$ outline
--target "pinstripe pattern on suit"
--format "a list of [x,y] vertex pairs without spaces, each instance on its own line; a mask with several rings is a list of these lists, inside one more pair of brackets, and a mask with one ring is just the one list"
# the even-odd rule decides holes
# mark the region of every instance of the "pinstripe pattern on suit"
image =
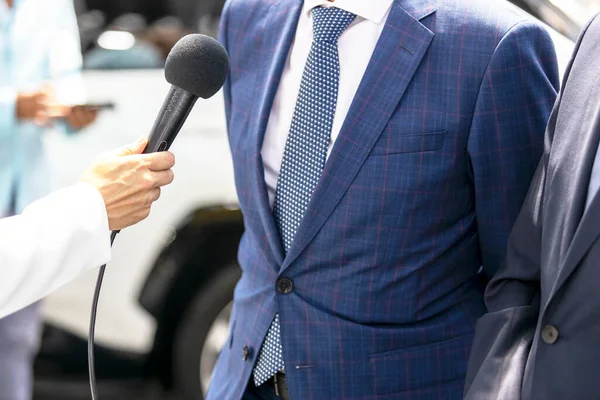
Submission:
[[[503,2],[470,0],[396,0],[394,6],[291,248],[285,257],[275,228],[264,181],[260,151],[271,105],[294,33],[301,0],[228,0],[222,16],[221,39],[231,55],[231,72],[224,89],[228,126],[238,194],[246,229],[239,248],[239,261],[244,273],[236,289],[230,338],[219,359],[208,399],[241,399],[261,343],[276,310],[280,315],[282,340],[290,393],[293,399],[460,399],[476,319],[484,312],[481,281],[477,273],[482,265],[486,276],[495,272],[503,256],[508,235],[542,151],[544,128],[556,95],[558,72],[553,45],[547,33]],[[290,295],[276,292],[276,282],[281,276],[291,279],[295,287]],[[241,357],[244,345],[251,350],[246,360]]]

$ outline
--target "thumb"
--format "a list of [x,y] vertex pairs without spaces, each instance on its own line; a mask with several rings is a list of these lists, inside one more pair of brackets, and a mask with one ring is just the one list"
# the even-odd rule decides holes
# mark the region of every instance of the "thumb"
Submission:
[[135,142],[122,147],[116,151],[117,155],[122,156],[132,155],[137,154],[141,154],[147,146],[148,139],[142,136],[138,138]]
[[44,127],[49,125],[50,119],[48,113],[42,110],[37,112],[36,113],[33,120],[33,121],[37,126]]

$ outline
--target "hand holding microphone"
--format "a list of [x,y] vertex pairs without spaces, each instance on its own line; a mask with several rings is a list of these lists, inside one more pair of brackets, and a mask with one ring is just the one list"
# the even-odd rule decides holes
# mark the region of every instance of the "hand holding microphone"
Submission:
[[[169,184],[173,179],[172,168],[174,164],[174,156],[167,152],[199,97],[207,99],[214,95],[223,85],[229,69],[229,58],[222,45],[210,37],[198,34],[184,36],[173,48],[165,63],[165,79],[172,85],[159,112],[148,141],[138,142],[110,155],[90,168],[81,179],[96,185],[104,197],[109,217],[110,230],[117,231],[140,221],[148,216],[152,203],[160,197],[160,187]],[[134,155],[141,152],[142,148],[144,155]],[[164,154],[147,154],[160,152]]]
[[141,154],[147,144],[147,139],[143,138],[129,145],[100,156],[96,162],[84,172],[80,180],[91,184],[97,188],[104,200],[107,212],[110,230],[119,230],[138,223],[149,215],[152,204],[160,197],[161,187],[170,184],[173,180],[174,175],[171,169],[175,162],[174,154],[167,152],[148,154]]

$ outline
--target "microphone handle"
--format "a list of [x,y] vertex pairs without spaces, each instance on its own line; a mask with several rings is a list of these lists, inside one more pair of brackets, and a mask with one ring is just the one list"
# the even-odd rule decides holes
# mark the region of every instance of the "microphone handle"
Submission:
[[153,126],[151,132],[147,146],[143,153],[149,153],[168,150],[179,132],[198,98],[198,97],[176,86],[171,87],[160,110]]

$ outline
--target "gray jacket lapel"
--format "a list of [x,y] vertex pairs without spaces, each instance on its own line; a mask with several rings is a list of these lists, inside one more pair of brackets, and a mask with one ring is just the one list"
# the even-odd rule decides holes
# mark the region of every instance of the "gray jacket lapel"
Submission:
[[558,271],[542,271],[546,276],[555,275],[555,281],[548,300],[556,293],[574,271],[581,260],[600,234],[600,196],[596,196],[586,211],[585,208],[591,174],[600,138],[600,103],[596,100],[597,95],[586,95],[586,101],[567,98],[580,96],[589,89],[590,80],[581,79],[576,82],[571,82],[563,102],[565,109],[558,123],[563,125],[561,129],[561,139],[553,144],[553,150],[557,149],[556,153],[550,158],[556,160],[549,177],[551,181],[549,186],[550,190],[547,194],[544,222],[544,240],[550,240],[551,246],[561,246],[560,252],[551,251],[558,259],[548,265],[557,265]]

